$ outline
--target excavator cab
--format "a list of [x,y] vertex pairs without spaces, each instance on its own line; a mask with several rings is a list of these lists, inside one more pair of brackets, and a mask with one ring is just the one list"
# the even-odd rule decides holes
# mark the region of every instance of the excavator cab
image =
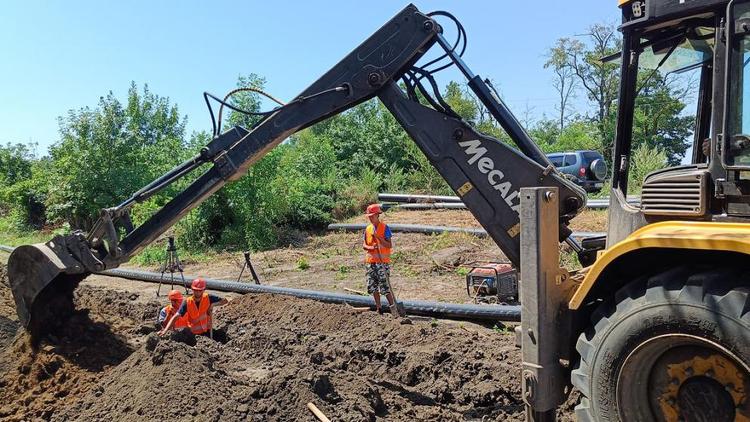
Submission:
[[[750,420],[750,326],[748,322],[750,275],[750,137],[750,0],[719,1],[618,0],[622,15],[622,45],[616,131],[612,153],[612,178],[606,247],[564,301],[575,320],[571,330],[580,335],[569,343],[575,362],[569,367],[571,384],[583,394],[575,413],[580,420],[668,421],[677,420]],[[642,134],[643,119],[635,119],[636,103],[651,72],[673,73],[694,72],[698,84],[690,163],[663,168],[647,175],[640,186],[628,186],[635,146],[648,141]],[[627,193],[640,190],[640,204],[628,203]]]

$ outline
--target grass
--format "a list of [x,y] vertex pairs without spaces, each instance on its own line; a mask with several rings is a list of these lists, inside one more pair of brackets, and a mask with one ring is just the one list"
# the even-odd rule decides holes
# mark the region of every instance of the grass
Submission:
[[581,265],[579,261],[575,252],[570,249],[566,247],[560,246],[560,266],[570,271],[580,269]]
[[47,242],[56,234],[50,230],[40,231],[26,230],[18,229],[8,218],[0,218],[0,244],[13,247],[29,244]]
[[310,268],[310,264],[305,256],[301,256],[297,261],[297,267],[300,271],[304,271]]
[[[149,245],[137,255],[130,260],[137,265],[142,266],[163,265],[166,257],[166,244],[160,242]],[[177,248],[177,254],[180,260],[183,264],[188,263],[198,263],[211,261],[217,254],[217,252],[208,250],[204,251],[200,251],[184,250],[178,243]]]

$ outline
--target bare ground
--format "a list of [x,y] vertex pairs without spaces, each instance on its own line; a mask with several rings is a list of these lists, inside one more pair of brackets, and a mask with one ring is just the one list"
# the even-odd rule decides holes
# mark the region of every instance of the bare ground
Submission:
[[[304,405],[312,401],[333,420],[524,420],[520,391],[520,353],[507,330],[492,330],[470,323],[416,319],[412,325],[403,325],[389,316],[355,312],[346,307],[270,295],[229,295],[231,303],[216,313],[217,325],[226,329],[228,341],[221,343],[200,337],[194,346],[153,335],[153,320],[160,304],[154,285],[100,276],[88,277],[76,291],[76,312],[63,323],[64,330],[44,338],[38,350],[31,347],[15,316],[15,309],[1,265],[0,274],[0,420],[131,420],[154,419],[233,420],[314,420]],[[504,257],[492,241],[461,234],[437,235],[397,234],[393,284],[400,298],[467,301],[461,269],[482,261],[501,261]],[[253,260],[265,284],[338,291],[348,288],[364,290],[360,233],[330,233],[323,236],[305,236],[295,246],[253,254]],[[435,211],[411,221],[420,212],[389,212],[385,219],[390,222],[475,226],[468,211]],[[219,254],[209,263],[186,263],[186,273],[236,280],[241,266],[241,254]],[[574,230],[603,231],[603,213],[588,212],[574,220]],[[559,411],[560,420],[573,420],[574,395]]]
[[[520,354],[510,333],[504,330],[489,330],[476,324],[416,319],[406,326],[390,316],[356,312],[347,307],[272,295],[234,296],[229,305],[216,311],[217,327],[226,331],[225,344],[201,337],[193,346],[154,335],[151,321],[159,304],[150,293],[140,293],[136,283],[130,291],[100,286],[108,281],[104,277],[83,283],[76,291],[76,313],[63,325],[68,328],[44,338],[38,350],[32,349],[24,332],[15,324],[0,327],[13,339],[0,350],[0,417],[4,420],[138,420],[149,419],[236,420],[314,420],[305,405],[310,401],[335,420],[523,420],[523,407],[520,397]],[[572,401],[560,411],[561,420],[571,420]],[[8,289],[3,285],[0,296],[7,301]],[[15,315],[0,315],[13,323]]]
[[[461,303],[470,301],[465,289],[465,274],[473,265],[489,262],[508,262],[492,239],[481,239],[468,234],[454,233],[427,235],[412,233],[395,233],[394,238],[394,249],[391,282],[399,298],[446,301]],[[349,289],[366,291],[363,266],[362,237],[361,233],[332,232],[319,236],[300,234],[294,243],[285,248],[253,253],[250,258],[263,284],[279,286],[350,293]],[[437,210],[417,211],[393,210],[386,213],[384,220],[389,223],[414,223],[466,227],[480,227],[468,210]],[[185,262],[185,273],[221,279],[237,280],[243,265],[242,253],[219,253],[206,262]],[[603,231],[606,227],[606,212],[586,210],[572,221],[571,228],[576,231]],[[140,269],[159,271],[158,265]],[[241,281],[251,281],[247,270]],[[362,217],[349,221],[362,221]]]

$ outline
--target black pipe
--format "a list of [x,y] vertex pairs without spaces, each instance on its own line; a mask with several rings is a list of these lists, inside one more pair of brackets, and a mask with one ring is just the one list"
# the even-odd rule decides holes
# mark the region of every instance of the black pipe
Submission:
[[377,198],[381,201],[392,202],[412,202],[416,203],[425,202],[462,202],[460,198],[456,196],[447,196],[425,195],[409,194],[387,193],[379,193]]
[[[406,232],[430,234],[438,234],[446,232],[466,233],[474,235],[482,238],[487,236],[486,231],[480,228],[465,228],[459,227],[437,226],[408,224],[388,224],[392,232]],[[365,229],[366,224],[362,223],[352,223],[348,224],[340,223],[328,224],[328,230],[360,231]],[[607,235],[605,232],[573,232],[571,236],[578,238],[583,238],[601,236]]]
[[[401,301],[407,314],[449,319],[520,322],[520,306],[510,305],[485,305],[463,304],[414,300]],[[376,309],[373,297],[311,290],[288,288],[273,286],[251,284],[205,278],[208,289],[220,291],[243,293],[266,293],[286,295],[328,303],[345,304],[356,306],[366,306],[372,309]],[[114,269],[101,272],[97,274],[154,283],[163,282],[161,274],[127,269]],[[8,246],[0,245],[0,250],[12,252],[13,248]],[[186,276],[187,279],[192,279],[192,276]]]
[[[408,314],[445,318],[514,322],[520,321],[520,306],[504,305],[486,305],[460,304],[414,300],[401,301]],[[207,284],[207,288],[212,290],[242,293],[268,293],[286,295],[328,303],[347,304],[355,306],[365,306],[375,310],[375,304],[372,297],[329,292],[244,283],[204,278]],[[161,282],[161,274],[125,269],[115,269],[101,272],[99,274],[155,283]]]
[[[460,198],[456,196],[445,196],[391,193],[381,193],[377,195],[379,200],[385,202],[408,203],[408,205],[392,204],[383,204],[384,209],[397,207],[403,209],[430,209],[434,208],[459,209],[464,209],[465,207]],[[605,198],[591,199],[587,201],[586,207],[593,209],[606,209],[609,205],[609,197],[603,197]],[[640,205],[640,197],[636,196],[628,196],[627,202],[632,205]]]

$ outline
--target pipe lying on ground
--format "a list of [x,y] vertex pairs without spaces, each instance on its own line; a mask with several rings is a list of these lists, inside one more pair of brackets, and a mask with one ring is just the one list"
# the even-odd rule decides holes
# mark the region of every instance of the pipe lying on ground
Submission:
[[[464,304],[415,300],[406,300],[401,301],[408,315],[419,315],[438,318],[511,322],[519,322],[521,317],[520,306],[510,305],[486,305]],[[259,294],[266,293],[286,295],[329,303],[344,304],[367,307],[374,310],[376,306],[372,297],[311,290],[252,284],[205,278],[208,289],[219,291],[242,293],[242,294],[253,293]],[[154,283],[164,282],[160,273],[156,273],[125,269],[113,269],[97,273],[103,275]],[[0,245],[0,250],[12,252],[13,248],[8,246]],[[192,280],[194,276],[185,275],[186,280]]]
[[[494,321],[516,322],[520,321],[520,306],[506,305],[487,305],[461,304],[415,300],[402,300],[403,304],[407,314],[449,319],[464,319]],[[372,297],[311,290],[252,284],[204,278],[207,284],[207,288],[212,290],[242,293],[268,293],[286,295],[328,303],[347,304],[354,306],[365,306],[375,310],[375,303]],[[156,283],[161,280],[161,274],[125,269],[115,269],[104,271],[98,274]],[[186,275],[185,279],[191,279],[195,277]]]
[[[446,232],[466,233],[474,235],[478,237],[487,237],[487,233],[484,229],[478,228],[466,228],[458,227],[438,226],[407,224],[397,224],[388,224],[392,232],[406,232],[430,234],[438,234]],[[328,230],[360,231],[365,229],[366,224],[362,223],[352,223],[348,224],[340,223],[328,224]],[[573,232],[572,236],[578,238],[585,238],[590,237],[605,236],[606,232]]]
[[456,196],[445,196],[427,195],[405,194],[381,193],[377,195],[380,201],[393,202],[427,203],[434,202],[462,202],[460,198]]
[[[432,202],[428,203],[382,203],[381,208],[385,211],[391,209],[421,211],[421,210],[444,209],[464,210],[468,209],[465,204],[458,202]],[[609,209],[609,201],[599,200],[589,200],[586,205],[586,208],[591,209]],[[633,205],[637,205],[636,201]]]
[[383,210],[394,208],[406,210],[418,210],[441,209],[456,209],[463,210],[467,209],[466,205],[462,203],[454,202],[437,202],[433,203],[400,203],[396,204],[392,203],[384,203],[380,205]]
[[[386,204],[382,204],[387,208],[397,207],[403,209],[466,209],[459,197],[455,196],[422,195],[414,194],[380,193],[378,199],[385,202],[408,203],[410,205]],[[604,198],[588,199],[586,207],[592,209],[605,209],[609,207],[609,196]],[[636,196],[627,196],[627,202],[632,205],[640,205],[640,197]],[[448,205],[450,204],[461,204],[459,205]]]

